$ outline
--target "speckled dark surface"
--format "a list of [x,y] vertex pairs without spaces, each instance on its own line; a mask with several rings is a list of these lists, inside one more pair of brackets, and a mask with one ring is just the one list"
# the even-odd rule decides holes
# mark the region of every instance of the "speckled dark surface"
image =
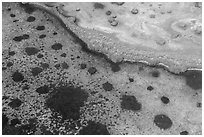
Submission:
[[[200,134],[201,132],[199,120],[195,125],[198,130],[194,132],[191,131],[192,123],[187,121],[187,117],[180,116],[180,109],[183,108],[183,113],[191,112],[195,110],[200,112],[201,108],[202,82],[201,73],[192,71],[176,75],[166,71],[165,69],[145,65],[141,63],[114,63],[101,53],[88,49],[86,43],[81,40],[63,25],[58,19],[46,12],[46,10],[40,9],[29,4],[15,3],[3,3],[3,31],[2,76],[3,80],[2,85],[3,90],[2,93],[2,129],[3,135],[41,135],[62,134],[75,135],[73,134],[87,135],[91,134],[98,135],[121,134]],[[167,103],[162,103],[161,96],[166,96],[170,101]]]

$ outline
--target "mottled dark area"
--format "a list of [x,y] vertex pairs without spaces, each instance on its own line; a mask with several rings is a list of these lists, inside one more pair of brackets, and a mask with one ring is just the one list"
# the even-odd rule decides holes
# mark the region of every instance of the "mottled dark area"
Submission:
[[110,134],[107,129],[106,125],[100,124],[102,123],[98,123],[91,121],[89,121],[87,126],[82,129],[79,131],[79,135],[110,135]]
[[8,55],[11,56],[15,55],[15,51],[9,51]]
[[14,126],[18,124],[21,124],[21,121],[17,118],[13,119],[12,118],[10,126]]
[[50,47],[55,50],[61,50],[63,46],[61,45],[63,44],[57,43],[54,44]]
[[80,69],[84,69],[88,66],[87,65],[83,63],[81,64],[80,65]]
[[104,9],[105,6],[103,4],[99,3],[94,3],[94,8],[97,9]]
[[[36,126],[37,122],[36,119],[29,119],[28,122],[30,123],[19,126],[17,126],[15,127],[10,125],[4,128],[2,132],[3,135],[33,135],[36,131]],[[15,122],[17,122],[16,120]]]
[[43,85],[45,86],[42,86],[36,89],[36,92],[40,94],[45,94],[49,92],[49,87],[47,85]]
[[24,3],[20,3],[20,5],[24,10],[26,13],[31,14],[36,10],[35,7],[27,3],[23,4]]
[[151,72],[152,77],[159,77],[160,76],[160,72],[156,70]]
[[13,81],[18,82],[22,81],[24,78],[23,74],[18,71],[17,71],[13,73],[12,76]]
[[23,40],[23,37],[21,36],[17,36],[13,38],[14,41],[19,42]]
[[37,19],[33,16],[30,16],[27,18],[27,22],[33,22]]
[[161,129],[165,130],[171,128],[172,124],[173,124],[171,119],[166,115],[162,114],[158,114],[160,115],[156,115],[154,118],[154,124]]
[[89,74],[93,75],[94,74],[98,71],[97,70],[95,67],[90,67],[88,70]]
[[7,65],[7,67],[9,67],[13,66],[13,63],[12,62],[8,62]]
[[147,90],[152,91],[154,88],[152,86],[148,86],[147,89]]
[[16,108],[20,107],[23,102],[19,99],[17,97],[16,99],[12,99],[10,103],[8,104],[10,107],[15,109]]
[[121,99],[122,100],[121,104],[121,108],[124,109],[128,110],[137,111],[141,110],[142,106],[143,105],[139,102],[137,100],[135,97],[136,96],[124,95],[123,95]]
[[114,72],[117,72],[121,70],[120,65],[119,67],[119,63],[110,63],[111,70]]
[[2,114],[2,128],[4,128],[7,124],[9,119],[8,118],[5,114]]
[[60,69],[61,67],[61,65],[60,64],[56,64],[53,66],[57,69]]
[[79,119],[80,115],[80,107],[82,107],[83,106],[85,101],[86,101],[88,97],[88,93],[85,91],[79,88],[76,88],[68,86],[63,86],[54,90],[54,94],[49,97],[46,102],[47,107],[48,107],[52,110],[56,112],[57,112],[62,115],[63,119],[71,119],[75,120]]
[[194,70],[189,70],[187,71],[180,74],[180,75],[185,77],[186,81],[186,84],[190,87],[195,90],[202,89],[202,71]]
[[195,3],[195,7],[200,8],[202,8],[202,2],[195,2],[194,5]]
[[39,53],[37,56],[37,58],[42,58],[43,56],[43,54]]
[[40,31],[45,30],[45,26],[37,26],[36,29]]
[[23,34],[22,37],[22,39],[29,39],[31,37],[27,34]]
[[63,69],[68,69],[69,67],[69,65],[65,62],[64,62],[61,64]]
[[31,69],[31,72],[33,76],[37,76],[39,74],[43,71],[43,69],[39,67],[35,67]]
[[49,68],[49,64],[47,63],[41,63],[41,67],[44,69],[45,69]]
[[109,91],[113,90],[113,85],[111,83],[107,82],[103,84],[102,85],[102,86],[105,91]]
[[198,102],[197,102],[196,106],[199,108],[202,108],[202,103]]
[[25,51],[27,54],[28,55],[30,56],[33,55],[37,54],[39,51],[40,50],[34,47],[27,47],[26,46]]

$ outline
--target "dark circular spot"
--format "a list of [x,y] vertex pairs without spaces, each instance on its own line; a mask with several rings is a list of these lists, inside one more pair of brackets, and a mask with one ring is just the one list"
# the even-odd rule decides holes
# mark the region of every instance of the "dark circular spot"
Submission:
[[30,56],[33,55],[37,54],[39,51],[40,50],[34,47],[27,47],[26,46],[25,51],[27,54],[28,55]]
[[84,69],[88,66],[87,65],[83,63],[81,64],[80,65],[80,69]]
[[98,123],[91,121],[89,121],[87,126],[82,129],[79,131],[79,135],[110,135],[110,134],[107,129],[106,125],[100,124],[102,123]]
[[163,114],[158,114],[160,115],[156,115],[154,118],[154,121],[155,125],[161,129],[165,130],[170,128],[172,125],[173,124],[170,118],[167,116]]
[[40,31],[45,30],[45,26],[37,26],[36,29]]
[[8,118],[5,114],[2,114],[2,128],[4,128],[7,124],[9,119]]
[[69,65],[65,62],[62,63],[62,68],[64,69],[68,69],[69,67]]
[[15,82],[19,82],[23,80],[24,78],[23,74],[17,71],[12,74],[12,78]]
[[8,105],[12,108],[16,108],[21,106],[22,102],[20,99],[16,98],[17,99],[13,99]]
[[153,77],[159,77],[160,75],[159,71],[154,71],[151,73]]
[[67,86],[64,86],[62,87],[57,88],[54,90],[54,94],[47,99],[46,101],[46,105],[53,111],[57,112],[62,115],[62,118],[65,119],[71,119],[75,120],[79,119],[80,115],[80,106],[81,108],[84,104],[84,101],[86,101],[88,97],[88,93],[87,93],[83,90],[79,88],[76,88]]
[[17,36],[13,38],[14,41],[19,42],[23,40],[23,37],[21,36]]
[[124,95],[123,95],[121,99],[122,100],[121,104],[121,108],[124,109],[128,110],[137,111],[141,110],[142,106],[143,105],[139,102],[137,100],[135,97],[136,96]]
[[113,85],[111,83],[107,82],[103,84],[102,85],[102,86],[105,91],[109,91],[113,90]]
[[12,56],[15,55],[15,51],[9,51],[8,55]]
[[18,124],[21,124],[21,121],[17,118],[13,119],[12,118],[10,126],[14,126]]
[[31,69],[31,72],[33,76],[36,76],[43,71],[43,69],[39,67],[35,67]]
[[147,89],[147,90],[152,91],[154,88],[152,86],[148,86]]
[[63,44],[57,43],[54,44],[50,47],[55,50],[61,50],[63,46],[61,45]]
[[163,97],[162,95],[161,100],[164,104],[168,104],[170,100],[168,100],[170,99],[164,96]]
[[90,67],[88,70],[89,74],[93,75],[94,74],[98,71],[97,70],[95,67]]
[[66,53],[64,53],[60,55],[62,56],[60,57],[66,57]]
[[15,17],[17,15],[13,14],[10,14],[10,17]]
[[138,14],[139,10],[135,8],[134,7],[131,11],[132,14]]
[[8,62],[7,65],[7,67],[9,67],[13,66],[13,63],[12,62]]
[[42,39],[46,37],[46,36],[47,35],[43,34],[38,37],[41,39]]
[[37,19],[33,16],[29,16],[27,19],[27,22],[32,22],[36,20]]
[[111,15],[111,11],[108,10],[106,13],[106,15]]
[[42,58],[43,56],[43,54],[39,53],[37,56],[37,58]]
[[117,72],[121,70],[121,69],[118,63],[111,63],[110,68],[111,66],[111,70],[114,72]]
[[197,90],[202,88],[202,71],[194,70],[189,70],[187,71],[180,74],[180,75],[185,77],[186,81],[186,85],[187,85],[192,88],[192,89]]
[[99,3],[94,3],[94,8],[97,9],[104,9],[105,6],[103,4]]
[[184,131],[180,132],[180,135],[188,135],[189,134],[188,131]]
[[45,86],[42,86],[36,89],[36,92],[40,94],[45,94],[49,92],[49,87],[47,85],[43,85]]
[[134,79],[133,78],[129,78],[130,83],[131,82],[134,82]]

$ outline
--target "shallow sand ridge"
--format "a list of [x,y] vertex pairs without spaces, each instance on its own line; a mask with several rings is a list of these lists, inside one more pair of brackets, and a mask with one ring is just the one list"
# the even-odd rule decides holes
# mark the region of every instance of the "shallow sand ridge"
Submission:
[[[74,17],[78,26],[87,29],[93,30],[93,32],[89,32],[95,39],[89,39],[90,44],[90,48],[103,52],[111,58],[122,58],[118,61],[124,60],[128,60],[133,62],[141,60],[149,62],[151,64],[156,64],[161,63],[167,65],[170,69],[176,73],[180,71],[184,71],[189,68],[201,68],[201,39],[202,33],[201,26],[201,7],[196,7],[194,3],[130,3],[128,2],[120,5],[109,3],[63,3],[59,11],[65,16],[70,17]],[[78,33],[79,37],[86,39],[90,36],[82,33]],[[102,36],[100,36],[100,32],[104,32]]]

